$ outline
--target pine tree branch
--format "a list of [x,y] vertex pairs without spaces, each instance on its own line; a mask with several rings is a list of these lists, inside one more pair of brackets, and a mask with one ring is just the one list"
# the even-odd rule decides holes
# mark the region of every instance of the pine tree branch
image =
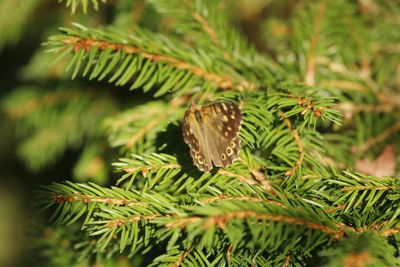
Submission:
[[[164,36],[139,27],[131,34],[109,30],[88,29],[78,25],[76,29],[63,29],[64,34],[50,38],[47,46],[60,53],[60,69],[72,70],[73,79],[79,72],[90,80],[110,77],[108,82],[119,86],[130,84],[130,89],[141,88],[145,92],[152,90],[158,96],[171,92],[177,95],[174,99],[167,96],[156,100],[137,99],[130,108],[116,114],[94,112],[101,106],[89,106],[91,110],[82,125],[74,121],[76,107],[85,107],[77,96],[65,101],[51,97],[45,102],[29,102],[32,96],[10,104],[11,115],[23,126],[21,133],[31,134],[29,122],[48,122],[47,112],[36,113],[44,108],[51,110],[60,103],[75,102],[56,124],[46,126],[40,141],[52,142],[59,136],[76,137],[79,142],[98,144],[92,136],[106,136],[111,146],[120,147],[123,158],[114,164],[120,176],[116,187],[103,187],[95,184],[55,183],[39,192],[37,204],[44,208],[55,208],[51,220],[59,225],[75,225],[82,229],[79,246],[97,257],[126,253],[130,256],[151,251],[149,257],[159,254],[150,266],[254,266],[355,265],[391,266],[397,263],[395,256],[398,249],[400,184],[398,178],[382,178],[347,172],[341,174],[340,168],[349,169],[355,158],[349,152],[351,145],[356,152],[364,152],[389,138],[395,143],[400,128],[396,120],[398,106],[395,98],[387,100],[397,88],[398,55],[374,46],[376,41],[386,43],[393,52],[398,40],[387,21],[400,16],[399,10],[389,3],[370,5],[364,1],[357,4],[367,8],[360,11],[356,3],[345,1],[304,2],[283,17],[267,15],[263,24],[278,21],[287,29],[286,36],[266,35],[278,63],[258,53],[231,28],[220,1],[190,0],[147,0],[162,14],[170,27]],[[226,99],[240,104],[243,120],[239,135],[241,142],[240,159],[229,166],[204,173],[195,168],[180,135],[180,123],[186,104],[191,98],[199,98],[201,103],[207,100]],[[84,164],[89,169],[95,170],[97,165],[103,165],[109,150],[97,158],[98,148]],[[355,124],[338,129],[342,111],[352,113]],[[127,2],[122,16],[116,7],[114,20],[129,20],[124,17],[130,10]],[[72,4],[89,2],[85,0],[67,0]],[[89,244],[83,235],[90,235],[94,240]],[[317,83],[328,84],[328,88],[314,87]],[[304,80],[310,87],[292,82]],[[366,140],[364,144],[354,146],[357,140]],[[272,10],[283,5],[270,3]],[[152,29],[158,19],[150,18]],[[147,24],[145,16],[140,25]]]
[[178,98],[174,98],[169,102],[168,106],[165,111],[158,116],[151,120],[128,140],[125,146],[128,148],[132,147],[138,140],[142,138],[145,133],[152,130],[152,128],[158,125],[167,118],[169,117],[170,113],[176,111],[176,109],[182,105],[187,102],[182,98],[180,97],[176,97]]
[[229,27],[230,23],[228,17],[224,15],[225,6],[215,1],[191,1],[169,0],[149,0],[158,12],[177,19],[173,21],[172,29],[191,43],[195,44],[198,49],[204,50],[206,54],[214,54],[219,58],[215,60],[229,61],[231,65],[246,71],[257,80],[266,75],[266,71],[271,74],[271,80],[275,80],[277,76],[276,70],[272,71],[274,69],[270,61],[263,56],[259,55],[253,46],[249,45],[248,41],[241,37],[236,30]]
[[[222,89],[230,89],[242,91],[249,90],[255,90],[260,88],[260,86],[242,78],[235,77],[227,72],[216,73],[194,64],[167,54],[175,54],[165,48],[162,52],[155,43],[151,49],[150,43],[145,45],[141,42],[136,41],[136,45],[114,42],[106,40],[101,40],[107,32],[94,38],[79,32],[63,29],[69,33],[67,36],[54,38],[48,43],[49,45],[60,46],[65,53],[61,55],[63,57],[71,48],[74,54],[71,64],[75,65],[73,77],[76,75],[82,62],[85,58],[85,54],[91,54],[88,52],[92,51],[92,57],[98,54],[101,59],[101,54],[110,53],[102,60],[107,60],[107,57],[112,57],[116,63],[120,54],[139,56],[140,58],[148,60],[154,63],[163,63],[177,70],[181,70],[190,74],[194,75],[203,80],[210,81],[216,86]],[[126,83],[129,78],[133,75],[134,71],[129,71],[129,66],[125,74],[119,72],[117,76],[124,77],[122,81],[120,77],[119,83]],[[102,79],[106,74],[112,70],[112,67],[108,67],[107,72],[105,73],[100,73],[95,69],[91,76],[91,78],[101,75],[99,79]],[[84,74],[88,71],[92,60],[89,55],[89,61]],[[158,53],[150,52],[158,50]],[[158,71],[155,68],[151,71]],[[57,52],[61,49],[57,47]],[[137,38],[141,37],[138,34]],[[149,79],[149,76],[144,78]],[[81,34],[84,36],[79,36]]]
[[320,117],[321,115],[321,111],[324,110],[325,110],[329,107],[323,106],[325,107],[319,107],[318,105],[314,104],[312,100],[305,98],[297,97],[289,93],[287,96],[287,97],[292,98],[294,98],[298,100],[298,105],[304,107],[303,111],[299,114],[304,115],[305,115],[310,109],[315,117]]
[[292,169],[288,170],[285,172],[285,176],[289,176],[293,175],[296,170],[300,167],[304,159],[305,153],[304,149],[304,145],[300,138],[300,137],[297,132],[292,126],[292,125],[291,121],[287,118],[286,118],[283,120],[289,129],[291,134],[292,134],[294,139],[296,142],[298,147],[299,157],[294,166]]
[[178,218],[174,218],[174,221],[166,224],[166,227],[171,228],[187,228],[188,224],[197,222],[202,220],[202,228],[206,230],[211,227],[216,226],[221,229],[225,228],[225,224],[232,220],[237,219],[246,219],[253,218],[259,220],[275,221],[298,225],[305,226],[311,229],[320,230],[325,233],[329,235],[333,235],[333,239],[339,239],[343,237],[345,233],[345,230],[349,230],[351,228],[339,225],[335,225],[335,228],[333,228],[319,224],[299,218],[281,215],[273,215],[266,213],[261,213],[250,211],[242,210],[244,211],[235,211],[226,213],[221,215],[217,215],[204,218],[198,216],[192,217]]
[[221,168],[216,171],[220,174],[230,177],[233,177],[250,185],[254,185],[259,183],[257,181],[245,176],[231,172],[227,170]]
[[329,97],[323,97],[317,96],[315,91],[310,88],[305,87],[301,85],[290,85],[282,84],[279,88],[270,90],[269,94],[268,109],[276,107],[279,112],[283,109],[285,118],[289,118],[298,114],[303,116],[301,125],[297,126],[297,130],[300,130],[307,125],[311,126],[315,126],[317,119],[329,120],[340,125],[341,117],[341,112],[331,107],[336,105],[334,102],[335,98]]
[[112,146],[119,146],[125,149],[129,149],[133,153],[137,154],[139,153],[157,151],[154,146],[157,142],[160,131],[163,131],[170,123],[175,124],[176,121],[181,119],[184,111],[183,107],[186,100],[186,98],[175,97],[174,99],[167,101],[162,101],[162,100],[145,103],[126,110],[115,116],[107,117],[105,125],[109,135],[109,141]]
[[87,53],[94,49],[98,49],[101,51],[105,51],[116,52],[120,51],[124,54],[129,55],[136,55],[149,60],[155,63],[160,62],[166,64],[179,70],[183,70],[199,77],[199,78],[213,82],[217,86],[222,89],[230,89],[242,91],[249,90],[254,90],[259,88],[260,86],[249,81],[243,80],[239,81],[227,73],[219,74],[209,71],[203,68],[189,63],[175,57],[150,52],[143,48],[132,45],[118,43],[78,36],[69,36],[58,41],[59,43],[64,45],[66,50],[70,46],[76,55],[83,51]]
[[[197,12],[192,12],[192,15],[195,20],[199,22],[199,23],[202,27],[205,33],[207,33],[210,37],[213,43],[220,47],[222,47],[222,44],[220,40],[219,40],[215,31],[209,24],[206,19]],[[225,51],[224,55],[228,60],[229,58],[229,56]]]

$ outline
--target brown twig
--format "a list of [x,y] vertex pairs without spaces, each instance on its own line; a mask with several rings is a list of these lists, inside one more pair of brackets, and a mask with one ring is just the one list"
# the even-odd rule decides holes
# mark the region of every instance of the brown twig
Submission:
[[62,195],[64,194],[57,193],[49,198],[53,200],[57,203],[67,202],[80,201],[84,203],[94,202],[110,204],[116,205],[137,206],[146,206],[150,203],[146,202],[136,202],[132,200],[126,199],[120,199],[108,197],[103,197],[95,195],[85,194],[73,193],[66,195]]
[[217,196],[207,198],[201,201],[203,203],[209,203],[222,200],[233,200],[246,201],[261,202],[265,202],[269,204],[278,205],[278,206],[286,208],[287,207],[283,204],[279,202],[271,200],[253,197],[251,196],[227,196],[222,194]]
[[285,264],[284,262],[283,267],[288,267],[290,262],[291,255],[290,250],[286,256],[285,260]]
[[119,219],[111,220],[104,225],[109,228],[114,228],[123,226],[126,223],[130,223],[137,222],[141,220],[151,220],[157,217],[165,216],[166,215],[157,214],[154,214],[150,215],[142,215],[134,216],[129,218],[123,219]]
[[320,224],[304,220],[304,219],[282,215],[273,215],[266,213],[262,213],[251,211],[246,210],[242,211],[235,211],[226,213],[222,215],[216,215],[204,218],[200,217],[195,217],[179,218],[174,222],[168,223],[165,227],[172,228],[177,228],[175,227],[185,228],[187,224],[203,220],[203,228],[208,229],[213,226],[216,226],[222,229],[225,227],[225,223],[233,219],[243,219],[254,218],[260,220],[275,221],[279,221],[292,224],[301,225],[305,226],[312,229],[319,230],[329,235],[333,235],[333,239],[339,239],[345,235],[345,230],[351,230],[355,231],[354,229],[343,225],[335,225],[336,228],[331,228],[327,226]]
[[347,207],[347,205],[343,204],[344,205],[340,205],[329,209],[325,209],[326,212],[332,212],[337,210],[341,210]]
[[188,250],[185,250],[185,252],[179,256],[177,260],[174,262],[172,266],[175,267],[180,266],[184,258],[188,256],[187,255],[191,252],[193,248],[189,248]]
[[292,127],[291,121],[287,118],[285,118],[284,121],[288,128],[289,128],[290,132],[293,136],[297,144],[299,153],[299,158],[295,164],[293,168],[285,172],[285,176],[289,176],[291,175],[299,168],[303,161],[305,156],[304,147],[299,135],[298,136],[297,130]]
[[217,173],[227,176],[237,178],[239,180],[251,185],[257,184],[258,183],[257,181],[245,176],[231,172],[228,171],[224,169],[218,169]]
[[183,167],[179,164],[177,163],[170,163],[172,164],[160,165],[152,165],[144,167],[145,166],[140,166],[131,168],[127,168],[123,169],[126,173],[132,173],[137,171],[140,170],[144,176],[148,173],[149,170],[154,169],[168,169],[179,168]]
[[[197,20],[202,27],[203,31],[207,33],[210,37],[213,43],[218,46],[218,47],[223,48],[222,44],[218,37],[217,36],[216,32],[210,25],[204,17],[202,16],[197,12],[192,12],[192,15],[195,20]],[[231,58],[229,54],[225,51],[223,49],[223,54],[224,58],[230,60]]]
[[215,31],[210,25],[204,17],[202,16],[197,12],[192,12],[191,14],[196,21],[198,21],[204,31],[205,32],[209,35],[211,39],[217,46],[221,47],[222,45],[221,41],[219,40]]
[[390,190],[393,188],[390,186],[381,186],[377,187],[372,185],[367,185],[363,186],[349,186],[341,188],[342,191],[362,190],[374,190],[378,191],[383,190]]
[[231,259],[231,253],[233,246],[234,245],[230,244],[229,245],[226,252],[227,258],[229,262]]

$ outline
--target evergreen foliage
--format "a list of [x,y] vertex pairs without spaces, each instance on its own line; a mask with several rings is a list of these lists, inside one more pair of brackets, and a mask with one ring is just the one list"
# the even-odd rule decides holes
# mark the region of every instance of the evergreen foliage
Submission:
[[[47,255],[49,265],[88,266],[94,262],[108,266],[120,264],[120,255],[129,266],[400,266],[400,191],[399,168],[391,176],[379,177],[359,172],[355,164],[366,156],[376,159],[388,143],[400,152],[400,48],[400,5],[395,1],[300,1],[293,6],[291,1],[264,1],[264,13],[254,8],[258,1],[240,1],[174,0],[120,1],[113,9],[112,19],[103,26],[78,23],[61,27],[58,34],[52,34],[43,45],[47,54],[40,48],[22,73],[27,85],[16,89],[2,101],[2,108],[13,125],[20,141],[18,153],[31,171],[39,172],[56,164],[67,151],[74,150],[79,155],[70,180],[44,185],[37,191],[35,205],[39,210],[51,213],[50,220],[56,227],[49,238],[37,242],[35,247]],[[181,134],[181,119],[192,102],[203,104],[220,98],[238,103],[243,114],[240,158],[230,166],[203,173],[194,166]],[[265,43],[264,51],[258,51],[234,25],[239,8],[254,15],[260,26],[259,38]],[[106,1],[69,0],[61,2],[74,13],[87,13],[90,6],[101,13]],[[56,245],[59,238],[68,239],[73,245],[63,249]],[[128,17],[129,12],[142,12],[142,17]],[[51,71],[54,86],[46,85]],[[60,177],[70,174],[60,170]]]

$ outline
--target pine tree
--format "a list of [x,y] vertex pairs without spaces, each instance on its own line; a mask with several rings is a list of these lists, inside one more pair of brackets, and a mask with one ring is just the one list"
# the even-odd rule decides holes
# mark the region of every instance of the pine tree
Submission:
[[[49,215],[52,228],[36,229],[42,237],[35,239],[35,249],[49,256],[40,259],[50,266],[121,266],[399,266],[400,232],[400,191],[399,168],[381,176],[363,171],[364,165],[373,165],[388,145],[398,152],[400,148],[400,29],[400,5],[396,0],[357,1],[228,1],[186,0],[106,1],[68,0],[61,3],[60,11],[66,18],[70,7],[74,22],[55,30],[49,26],[48,38],[22,71],[24,85],[11,92],[2,102],[3,110],[13,124],[20,139],[18,154],[33,173],[53,166],[70,148],[81,151],[73,170],[60,170],[60,178],[72,173],[70,180],[42,185],[36,194],[35,207]],[[182,138],[182,117],[193,101],[205,105],[216,100],[228,100],[239,104],[243,115],[240,160],[225,168],[215,168],[209,173],[201,172],[194,166],[187,147]],[[0,39],[0,46],[16,42],[25,29],[18,19],[12,26],[19,32]],[[26,3],[23,10],[12,10],[21,17],[44,3],[32,0]],[[386,162],[400,163],[400,157],[388,156]],[[68,240],[69,246],[59,246],[60,240]],[[370,158],[369,164],[362,163],[366,156]]]

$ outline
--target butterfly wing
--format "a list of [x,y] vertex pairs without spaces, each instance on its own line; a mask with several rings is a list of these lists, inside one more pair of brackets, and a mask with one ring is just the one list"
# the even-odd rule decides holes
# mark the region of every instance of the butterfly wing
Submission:
[[207,142],[205,138],[202,122],[199,122],[196,117],[196,111],[199,111],[195,108],[192,108],[185,112],[183,124],[183,139],[188,145],[190,149],[190,153],[193,159],[193,163],[197,166],[200,171],[208,172],[213,168],[212,162],[209,151],[207,148]]
[[205,138],[210,151],[210,157],[215,166],[222,167],[228,166],[232,164],[232,162],[238,158],[238,154],[240,150],[240,138],[238,136],[242,121],[242,115],[238,106],[232,102],[224,101],[219,101],[204,106],[202,109],[202,113],[204,116],[204,128]]

